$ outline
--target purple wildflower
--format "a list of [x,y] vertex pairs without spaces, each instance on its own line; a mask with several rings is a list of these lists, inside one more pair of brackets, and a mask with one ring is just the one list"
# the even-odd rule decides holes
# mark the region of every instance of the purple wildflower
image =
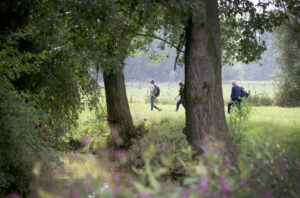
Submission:
[[300,162],[297,160],[295,160],[296,165],[300,168]]
[[229,156],[227,154],[225,158],[227,165],[228,166],[226,167],[231,168],[231,161]]
[[120,188],[119,187],[115,187],[113,190],[114,197],[115,196],[119,196],[120,194]]
[[207,181],[205,177],[202,177],[200,181],[201,188],[206,189],[208,184],[207,185]]
[[151,198],[152,196],[150,194],[146,193],[141,193],[143,194],[140,194],[139,198]]
[[114,180],[115,182],[119,182],[120,180],[120,178],[119,174],[115,174],[114,176]]
[[72,188],[71,193],[71,198],[79,198],[79,196],[80,194],[78,189],[76,188]]
[[217,196],[217,192],[212,192],[210,196],[210,198],[213,198]]
[[200,187],[197,192],[200,194],[202,194],[206,191],[207,187],[207,181],[205,177],[202,177],[200,180]]
[[189,194],[189,192],[188,188],[184,188],[181,194],[183,198],[187,198]]
[[90,179],[92,177],[91,173],[87,172],[85,176],[86,176],[87,179]]
[[227,198],[227,195],[225,193],[221,195],[221,198]]
[[171,182],[170,181],[166,181],[165,183],[167,187],[171,187]]
[[276,147],[279,148],[281,146],[278,144],[276,144]]
[[19,194],[16,192],[12,193],[9,197],[14,198],[20,198]]
[[264,146],[267,147],[269,146],[269,143],[268,142],[264,142]]
[[209,146],[209,140],[208,136],[205,136],[204,140],[205,142],[205,147],[208,148]]
[[218,154],[222,153],[220,152],[222,151],[218,148],[215,148],[215,152]]
[[271,198],[271,197],[270,193],[265,193],[264,196],[264,198]]
[[89,140],[88,136],[86,135],[84,135],[81,140],[81,144],[84,146],[86,146],[88,144]]
[[227,184],[226,181],[223,185],[223,189],[226,193],[229,189],[229,184]]
[[85,191],[88,193],[91,193],[93,190],[92,186],[89,184],[88,183],[85,187]]
[[119,159],[123,156],[123,152],[120,150],[116,150],[114,153],[114,157],[118,159]]
[[61,193],[61,194],[64,198],[67,194],[67,189],[64,188]]
[[225,183],[225,179],[221,176],[219,179],[219,184],[223,185]]
[[240,179],[240,183],[241,185],[245,185],[246,184],[244,180],[245,179]]
[[161,144],[163,148],[167,148],[168,146],[169,145],[165,142],[162,142]]

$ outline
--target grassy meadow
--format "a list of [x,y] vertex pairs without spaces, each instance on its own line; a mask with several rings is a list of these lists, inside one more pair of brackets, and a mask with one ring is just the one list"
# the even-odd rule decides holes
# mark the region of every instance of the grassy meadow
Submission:
[[[246,90],[251,92],[251,95],[265,95],[271,98],[275,97],[276,89],[276,83],[269,81],[240,81],[239,85],[244,87]],[[142,103],[149,102],[148,97],[149,92],[149,88],[148,84],[131,83],[127,83],[127,93],[128,99],[130,103]],[[167,103],[174,104],[177,102],[173,99],[178,95],[178,86],[176,82],[172,83],[155,83],[160,87],[161,91],[161,95],[156,99],[160,103]],[[224,82],[222,88],[223,86],[223,92],[224,102],[228,102],[230,98],[231,88],[232,86],[230,82]]]
[[[157,99],[156,105],[163,109],[160,113],[156,110],[150,111],[149,95],[149,90],[146,84],[130,83],[127,86],[127,92],[131,113],[135,124],[138,125],[143,123],[148,131],[154,130],[158,131],[162,134],[176,135],[180,138],[186,138],[182,133],[182,130],[185,124],[185,113],[184,108],[180,105],[179,112],[175,111],[177,100],[173,99],[178,95],[178,88],[176,83],[156,83],[160,86],[161,94]],[[286,149],[292,148],[300,150],[300,146],[296,143],[300,141],[300,108],[284,108],[276,106],[253,106],[250,118],[242,121],[241,129],[241,133],[243,133],[244,140],[252,139],[261,143],[268,142],[274,145],[278,144],[282,147]],[[78,138],[82,133],[89,134],[95,138],[99,139],[99,136],[106,138],[108,137],[108,129],[105,123],[101,124],[96,120],[94,115],[90,111],[86,110],[81,113],[79,121],[79,126],[74,133],[78,133]],[[271,98],[275,97],[276,87],[272,82],[240,82],[238,83],[247,90],[251,90],[251,94],[260,95],[267,94]],[[223,92],[225,104],[228,101],[231,89],[231,85],[229,81],[228,83],[223,84]],[[241,143],[243,148],[247,150],[246,141]],[[105,144],[103,140],[97,140],[103,144]]]
[[[185,125],[185,109],[180,105],[179,112],[175,111],[176,100],[174,99],[178,92],[177,86],[165,84],[161,85],[161,94],[156,105],[164,110],[160,112],[156,110],[150,112],[150,104],[147,95],[148,88],[137,88],[138,84],[127,88],[127,92],[130,108],[134,123],[138,127],[143,125],[147,132],[141,139],[136,141],[126,155],[128,154],[129,158],[126,157],[126,162],[119,162],[107,160],[115,155],[106,149],[105,145],[110,136],[107,124],[104,119],[99,123],[99,117],[104,115],[96,115],[94,111],[91,112],[88,108],[81,112],[78,122],[78,127],[71,130],[68,136],[79,140],[82,136],[87,135],[90,140],[89,146],[85,147],[80,153],[61,153],[60,158],[64,165],[64,171],[54,171],[53,175],[55,179],[54,182],[45,178],[44,184],[40,184],[43,190],[40,194],[44,197],[54,197],[61,192],[71,189],[72,194],[74,184],[80,187],[81,191],[87,191],[87,188],[94,189],[89,195],[89,197],[96,197],[110,187],[116,189],[114,186],[119,184],[119,176],[125,183],[124,192],[132,188],[132,183],[148,177],[144,175],[139,179],[132,169],[144,167],[143,157],[152,153],[153,157],[152,163],[162,163],[167,166],[173,171],[171,175],[175,181],[182,176],[182,163],[191,163],[191,158],[187,151],[188,145],[185,136],[182,132]],[[274,165],[270,164],[270,168],[260,169],[259,161],[262,154],[257,152],[257,148],[253,144],[262,145],[268,145],[268,150],[277,153],[285,153],[299,160],[300,140],[300,108],[284,108],[276,106],[252,106],[251,116],[247,119],[241,121],[240,132],[243,138],[239,145],[240,160],[239,160],[241,171],[247,175],[249,164],[248,160],[250,158],[257,162],[257,168],[262,175],[275,167],[273,171],[278,170]],[[274,96],[274,86],[270,83],[260,84],[252,82],[241,82],[241,85],[250,90],[259,94],[266,92],[272,97]],[[223,87],[225,101],[229,96],[231,84],[224,84]],[[179,159],[180,163],[174,163],[167,157]],[[226,112],[227,121],[230,128],[230,118]],[[211,153],[212,158],[216,152]],[[90,153],[98,153],[94,156]],[[112,194],[106,197],[113,197]],[[165,156],[161,161],[161,156]],[[144,172],[140,170],[139,174]],[[129,177],[131,182],[127,181]],[[45,192],[51,192],[49,195]]]

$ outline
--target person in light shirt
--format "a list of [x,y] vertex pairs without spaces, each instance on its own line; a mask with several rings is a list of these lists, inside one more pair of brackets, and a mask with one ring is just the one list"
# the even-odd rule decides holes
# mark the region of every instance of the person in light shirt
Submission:
[[155,82],[152,78],[152,80],[150,80],[150,98],[151,110],[152,112],[153,108],[158,109],[156,110],[160,111],[163,109],[161,109],[154,104],[155,102],[156,97],[155,96],[154,91],[155,93]]

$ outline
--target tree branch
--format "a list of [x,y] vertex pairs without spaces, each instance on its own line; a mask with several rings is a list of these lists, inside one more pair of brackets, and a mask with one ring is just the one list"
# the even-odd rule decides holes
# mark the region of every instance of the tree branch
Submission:
[[183,53],[185,52],[181,50],[183,49],[181,49],[168,41],[156,35],[151,35],[139,33],[139,34],[136,35],[138,36],[142,36],[154,38],[162,41],[166,43],[177,50],[178,51]]
[[177,48],[179,48],[177,49],[176,54],[176,56],[174,64],[174,70],[175,72],[176,68],[179,56],[180,56],[181,51],[178,50],[179,49],[183,49],[182,48],[184,44],[185,38],[185,30],[184,30],[181,35],[179,41]]

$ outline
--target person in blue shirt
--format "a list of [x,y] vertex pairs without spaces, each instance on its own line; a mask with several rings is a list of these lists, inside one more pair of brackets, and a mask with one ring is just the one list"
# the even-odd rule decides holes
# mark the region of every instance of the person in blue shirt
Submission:
[[184,83],[181,81],[178,82],[179,87],[180,87],[178,96],[174,98],[176,99],[175,100],[180,96],[180,98],[177,103],[176,106],[176,110],[177,112],[181,103],[182,105],[185,109],[184,94]]
[[230,113],[230,110],[232,107],[233,109],[235,105],[233,104],[238,103],[240,107],[241,105],[242,107],[242,102],[241,98],[242,96],[242,92],[243,92],[241,87],[239,86],[238,85],[236,81],[234,80],[233,79],[232,84],[231,95],[229,104],[228,105],[228,113]]
[[241,99],[240,98],[242,95],[242,88],[239,86],[238,86],[236,81],[234,79],[232,82],[231,99],[230,97],[231,101],[236,101],[240,103]]

